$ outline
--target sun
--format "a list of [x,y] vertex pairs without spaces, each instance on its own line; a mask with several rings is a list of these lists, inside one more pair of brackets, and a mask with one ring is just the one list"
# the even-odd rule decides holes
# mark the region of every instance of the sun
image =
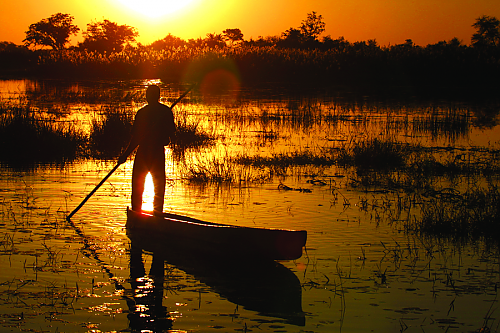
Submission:
[[152,19],[157,18],[163,17],[178,11],[190,5],[194,0],[117,0],[118,2],[134,12],[145,16]]

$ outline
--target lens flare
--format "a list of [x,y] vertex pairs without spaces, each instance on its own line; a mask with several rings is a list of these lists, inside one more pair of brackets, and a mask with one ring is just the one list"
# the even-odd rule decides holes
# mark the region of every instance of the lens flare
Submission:
[[204,102],[210,104],[221,102],[224,104],[231,104],[235,102],[237,98],[240,86],[240,83],[236,75],[225,69],[217,69],[206,74],[201,83],[200,89]]
[[234,61],[228,57],[222,56],[218,54],[207,54],[201,58],[197,59],[190,64],[184,74],[184,81],[188,83],[194,82],[199,83],[199,90],[205,104],[232,104],[237,100],[241,85],[239,71]]

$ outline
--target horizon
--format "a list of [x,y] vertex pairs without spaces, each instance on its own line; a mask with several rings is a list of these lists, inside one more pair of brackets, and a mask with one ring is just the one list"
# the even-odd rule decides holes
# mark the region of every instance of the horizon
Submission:
[[500,18],[500,0],[443,0],[438,3],[432,0],[422,0],[417,3],[397,2],[393,0],[354,0],[348,3],[337,1],[319,0],[311,3],[295,0],[289,1],[279,0],[269,3],[258,0],[251,3],[237,3],[233,0],[186,0],[182,2],[145,0],[141,2],[128,0],[75,0],[70,3],[59,0],[53,0],[49,4],[36,2],[32,0],[21,0],[7,3],[1,13],[0,40],[21,45],[30,24],[37,22],[59,12],[73,16],[73,23],[79,27],[80,31],[77,36],[71,36],[69,45],[75,45],[83,40],[81,32],[86,30],[88,23],[99,22],[105,19],[137,29],[139,35],[135,41],[146,46],[170,34],[185,40],[203,38],[209,33],[221,34],[224,29],[240,29],[244,36],[244,40],[256,39],[260,37],[279,36],[289,28],[298,28],[309,12],[313,11],[322,16],[327,28],[320,38],[328,35],[334,39],[342,37],[351,42],[374,40],[381,46],[401,44],[410,39],[417,45],[423,46],[457,38],[465,45],[470,45],[472,35],[475,31],[472,25],[478,17],[485,15]]

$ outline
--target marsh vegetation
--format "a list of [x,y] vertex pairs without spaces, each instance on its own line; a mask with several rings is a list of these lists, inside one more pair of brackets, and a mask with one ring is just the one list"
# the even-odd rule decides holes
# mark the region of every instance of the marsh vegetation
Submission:
[[[309,230],[307,254],[295,263],[284,263],[300,280],[307,328],[326,332],[365,327],[354,318],[372,314],[374,327],[457,330],[486,328],[494,330],[498,323],[488,306],[496,299],[498,244],[498,179],[500,168],[497,130],[498,101],[494,98],[474,104],[470,100],[392,99],[377,95],[367,96],[300,93],[285,95],[280,91],[250,88],[216,103],[201,90],[192,91],[174,110],[179,132],[169,155],[166,209],[208,220],[240,224]],[[128,301],[134,293],[128,271],[129,240],[123,232],[124,218],[123,209],[129,202],[131,163],[126,163],[74,218],[74,225],[67,224],[64,217],[105,175],[126,143],[135,111],[144,103],[141,82],[124,83],[99,82],[71,86],[37,83],[29,94],[4,99],[1,114],[3,196],[0,205],[0,260],[11,261],[17,276],[1,275],[2,307],[11,309],[5,323],[30,328],[48,323],[47,318],[70,318],[64,325],[75,327],[86,321],[84,330],[127,328]],[[244,330],[250,328],[296,330],[296,326],[272,316],[265,317],[226,300],[207,282],[201,282],[173,264],[166,264],[165,290],[174,329],[204,326],[209,331],[225,328]],[[164,102],[168,104],[186,88],[164,83]],[[51,153],[20,159],[20,152],[39,151],[48,146]],[[45,300],[37,313],[31,312],[33,298]],[[23,134],[40,133],[51,143]],[[97,317],[92,323],[81,319],[90,312]],[[477,304],[477,311],[464,310],[465,303]],[[183,313],[197,317],[191,323]],[[57,270],[59,279],[48,277]],[[145,254],[147,267],[152,260]]]
[[[0,81],[0,281],[0,326],[10,330],[70,332],[162,331],[311,331],[498,332],[499,226],[500,137],[498,132],[500,105],[497,93],[500,20],[486,15],[477,19],[470,46],[456,39],[420,47],[409,40],[399,45],[381,46],[374,40],[351,43],[343,38],[319,37],[325,26],[321,16],[312,11],[297,29],[292,27],[280,35],[245,41],[239,28],[186,42],[172,35],[148,45],[132,45],[138,31],[125,25],[126,39],[110,39],[98,29],[121,27],[107,20],[89,25],[82,45],[66,48],[69,36],[78,30],[69,14],[52,15],[68,24],[57,43],[48,44],[35,33],[48,19],[30,26],[24,46],[0,42],[0,76],[44,78]],[[145,103],[144,86],[154,83],[162,86],[164,104],[171,104],[193,81],[199,85],[174,108],[177,132],[166,156],[167,191],[165,210],[205,220],[239,225],[308,230],[308,242],[302,259],[268,267],[235,259],[229,263],[198,259],[190,263],[183,248],[169,249],[168,258],[151,251],[137,253],[134,241],[125,232],[125,208],[130,202],[131,161],[123,164],[70,222],[64,218],[109,171],[128,141],[135,112]],[[294,299],[293,308],[274,306],[284,299]],[[145,242],[154,247],[152,237]]]

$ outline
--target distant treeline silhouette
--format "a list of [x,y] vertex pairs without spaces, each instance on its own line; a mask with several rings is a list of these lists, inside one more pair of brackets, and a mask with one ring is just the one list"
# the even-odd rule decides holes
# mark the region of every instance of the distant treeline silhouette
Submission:
[[[494,17],[482,16],[472,25],[477,31],[471,38],[471,45],[467,45],[456,38],[425,46],[415,45],[411,39],[402,44],[381,46],[374,40],[351,43],[342,37],[334,39],[329,36],[318,39],[325,26],[321,16],[312,11],[298,29],[290,28],[279,36],[260,37],[256,40],[244,40],[240,29],[225,29],[222,34],[207,34],[206,38],[186,40],[170,35],[149,45],[131,45],[137,34],[134,28],[123,26],[107,21],[89,24],[85,35],[85,40],[76,47],[64,48],[65,42],[42,43],[48,39],[39,38],[35,43],[28,30],[24,47],[7,42],[0,42],[0,74],[5,77],[10,76],[65,77],[80,78],[142,78],[159,77],[167,81],[177,81],[188,80],[212,70],[221,69],[230,71],[244,82],[252,83],[265,82],[287,82],[314,85],[318,84],[360,86],[447,86],[478,87],[497,86],[500,72],[500,21]],[[111,41],[106,35],[116,36],[119,29],[123,32],[120,40]],[[49,46],[53,49],[29,49],[32,44]],[[75,32],[77,28],[69,26],[66,30]]]

